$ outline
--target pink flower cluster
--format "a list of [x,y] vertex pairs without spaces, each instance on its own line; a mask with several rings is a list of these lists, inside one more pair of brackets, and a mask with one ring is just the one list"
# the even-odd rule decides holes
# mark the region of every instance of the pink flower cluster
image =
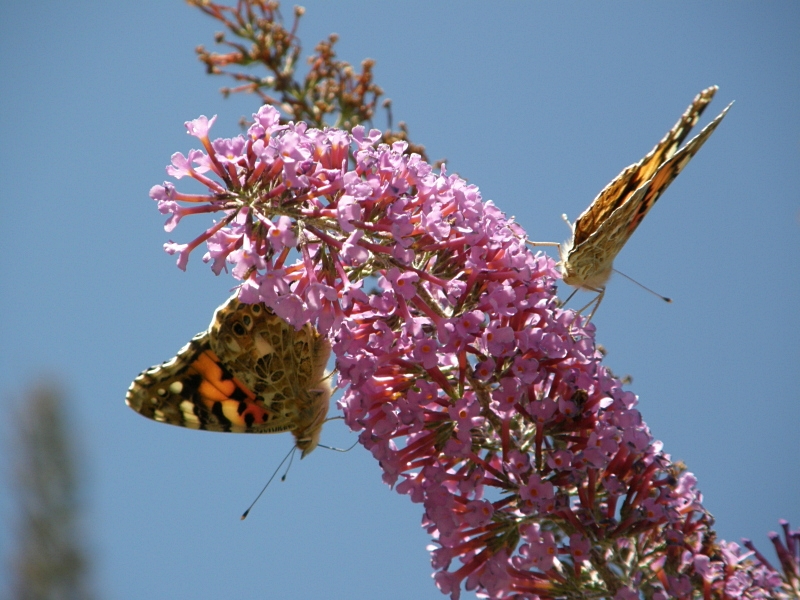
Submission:
[[[457,599],[463,586],[489,598],[613,597],[618,598],[727,597],[734,578],[741,597],[770,598],[781,580],[774,570],[715,539],[693,476],[670,462],[636,410],[637,399],[602,364],[592,330],[576,312],[561,309],[556,294],[557,272],[551,258],[528,251],[525,233],[461,178],[434,170],[417,156],[404,154],[405,144],[379,145],[380,132],[307,129],[304,123],[280,125],[277,110],[264,106],[245,136],[211,142],[207,133],[214,119],[200,118],[186,125],[205,149],[174,155],[168,172],[176,178],[189,176],[209,188],[206,195],[181,194],[169,182],[150,190],[171,230],[184,215],[221,212],[220,220],[190,244],[165,244],[184,269],[191,251],[206,241],[208,260],[217,274],[230,264],[244,302],[264,302],[296,327],[309,321],[331,338],[343,398],[338,402],[347,422],[382,466],[385,482],[424,506],[423,524],[434,540],[431,557],[439,590]],[[366,293],[365,280],[378,288]]]

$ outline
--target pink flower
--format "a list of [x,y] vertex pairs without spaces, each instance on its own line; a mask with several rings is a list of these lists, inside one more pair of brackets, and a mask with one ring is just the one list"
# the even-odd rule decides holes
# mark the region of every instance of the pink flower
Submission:
[[415,285],[419,280],[419,276],[413,272],[402,272],[397,268],[391,268],[387,274],[387,278],[391,283],[392,289],[400,296],[406,300],[410,300],[416,296],[416,290]]
[[[207,136],[214,121],[202,117],[186,125],[204,149],[174,156],[167,172],[177,179],[189,177],[207,188],[207,194],[183,194],[168,182],[150,189],[171,230],[189,214],[216,213],[214,222],[192,242],[165,244],[184,270],[191,252],[205,242],[213,272],[228,270],[239,283],[242,302],[264,302],[291,324],[311,323],[332,342],[342,397],[337,401],[347,423],[380,464],[385,482],[424,507],[423,525],[431,536],[436,586],[456,599],[463,585],[491,598],[561,598],[591,581],[596,597],[637,598],[641,588],[654,598],[690,593],[698,586],[717,599],[726,589],[755,596],[777,590],[776,570],[731,546],[716,541],[694,477],[669,460],[636,409],[637,399],[602,363],[591,326],[576,312],[563,309],[555,291],[559,276],[552,258],[529,252],[524,231],[481,195],[478,188],[407,153],[406,143],[379,144],[380,131],[314,129],[301,122],[281,125],[277,110],[263,106],[245,136],[211,141]],[[786,573],[797,567],[797,537],[790,537],[779,554]]]
[[467,511],[464,515],[464,521],[471,527],[479,527],[489,523],[494,512],[492,504],[485,500],[475,500],[468,503],[466,507]]
[[537,475],[533,473],[525,484],[519,488],[519,497],[521,501],[520,510],[527,514],[529,514],[549,505],[549,502],[555,497],[555,489],[552,482],[544,481]]
[[217,116],[215,115],[210,119],[204,116],[201,116],[191,121],[186,122],[185,125],[188,133],[200,139],[207,138],[209,130],[210,130],[216,120]]
[[579,564],[589,559],[589,552],[591,545],[588,539],[580,533],[575,533],[570,536],[570,551],[576,563]]

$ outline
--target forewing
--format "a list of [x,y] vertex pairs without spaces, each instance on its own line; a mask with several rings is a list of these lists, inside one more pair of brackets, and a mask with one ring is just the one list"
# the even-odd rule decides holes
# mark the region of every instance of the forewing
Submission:
[[204,332],[194,337],[173,359],[144,371],[133,381],[126,395],[126,403],[140,414],[157,421],[190,428],[226,432],[277,432],[291,429],[292,423],[284,420],[258,402],[254,394],[223,365],[211,347],[209,332]]
[[235,295],[215,311],[209,330],[197,335],[171,360],[147,370],[138,376],[131,385],[126,396],[127,404],[142,415],[158,421],[195,429],[230,432],[259,433],[293,432],[298,447],[305,455],[316,447],[329,404],[331,390],[324,373],[330,350],[328,342],[308,323],[297,331],[263,304],[242,304]]
[[[641,161],[626,168],[609,184],[601,192],[575,222],[574,229],[573,249],[582,244],[600,228],[610,217],[613,212],[626,203],[641,186],[651,179],[663,164],[672,158],[702,114],[705,108],[709,104],[717,90],[717,86],[712,86],[699,93],[675,125],[655,147]],[[703,144],[701,140],[694,152]]]
[[[585,240],[585,245],[601,247],[611,263],[654,204],[711,135],[729,110],[730,104],[695,137],[657,169],[650,179],[642,184],[628,199],[608,216],[591,236]],[[581,247],[573,248],[573,253],[580,254]]]

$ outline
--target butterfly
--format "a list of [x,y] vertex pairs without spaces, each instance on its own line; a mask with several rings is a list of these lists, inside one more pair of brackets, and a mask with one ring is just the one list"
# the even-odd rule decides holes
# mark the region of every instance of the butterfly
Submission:
[[597,298],[588,305],[595,304],[590,320],[600,303],[605,291],[605,286],[613,271],[613,261],[646,215],[667,188],[715,130],[730,108],[730,104],[694,138],[678,150],[719,88],[712,86],[700,92],[674,126],[656,146],[640,161],[626,168],[603,189],[571,227],[573,237],[562,244],[531,242],[532,245],[558,245],[563,282],[569,285],[599,293]]
[[291,431],[303,456],[309,454],[318,444],[322,426],[328,412],[331,389],[324,372],[330,352],[330,343],[310,323],[297,330],[263,304],[244,304],[234,295],[215,311],[209,329],[198,334],[171,359],[144,371],[131,383],[126,395],[126,403],[137,412],[156,421],[197,429],[242,433],[274,433]]

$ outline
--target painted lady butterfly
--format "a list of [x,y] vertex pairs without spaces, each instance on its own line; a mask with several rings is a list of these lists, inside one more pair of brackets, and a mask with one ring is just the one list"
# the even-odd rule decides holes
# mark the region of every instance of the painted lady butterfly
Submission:
[[[598,307],[613,269],[613,262],[619,252],[657,200],[710,136],[730,109],[730,104],[695,137],[682,148],[678,149],[712,99],[718,88],[713,85],[699,93],[677,123],[655,147],[641,160],[625,169],[607,185],[572,225],[572,239],[559,245],[560,261],[563,281],[569,285],[598,293],[594,310]],[[534,241],[531,245],[550,245]]]
[[146,370],[133,381],[126,395],[126,403],[139,413],[154,420],[195,429],[243,433],[273,433],[291,431],[304,457],[318,445],[322,425],[327,415],[331,390],[324,373],[331,346],[309,323],[297,331],[263,304],[243,304],[235,295],[216,310],[208,330],[198,334],[169,361]]

